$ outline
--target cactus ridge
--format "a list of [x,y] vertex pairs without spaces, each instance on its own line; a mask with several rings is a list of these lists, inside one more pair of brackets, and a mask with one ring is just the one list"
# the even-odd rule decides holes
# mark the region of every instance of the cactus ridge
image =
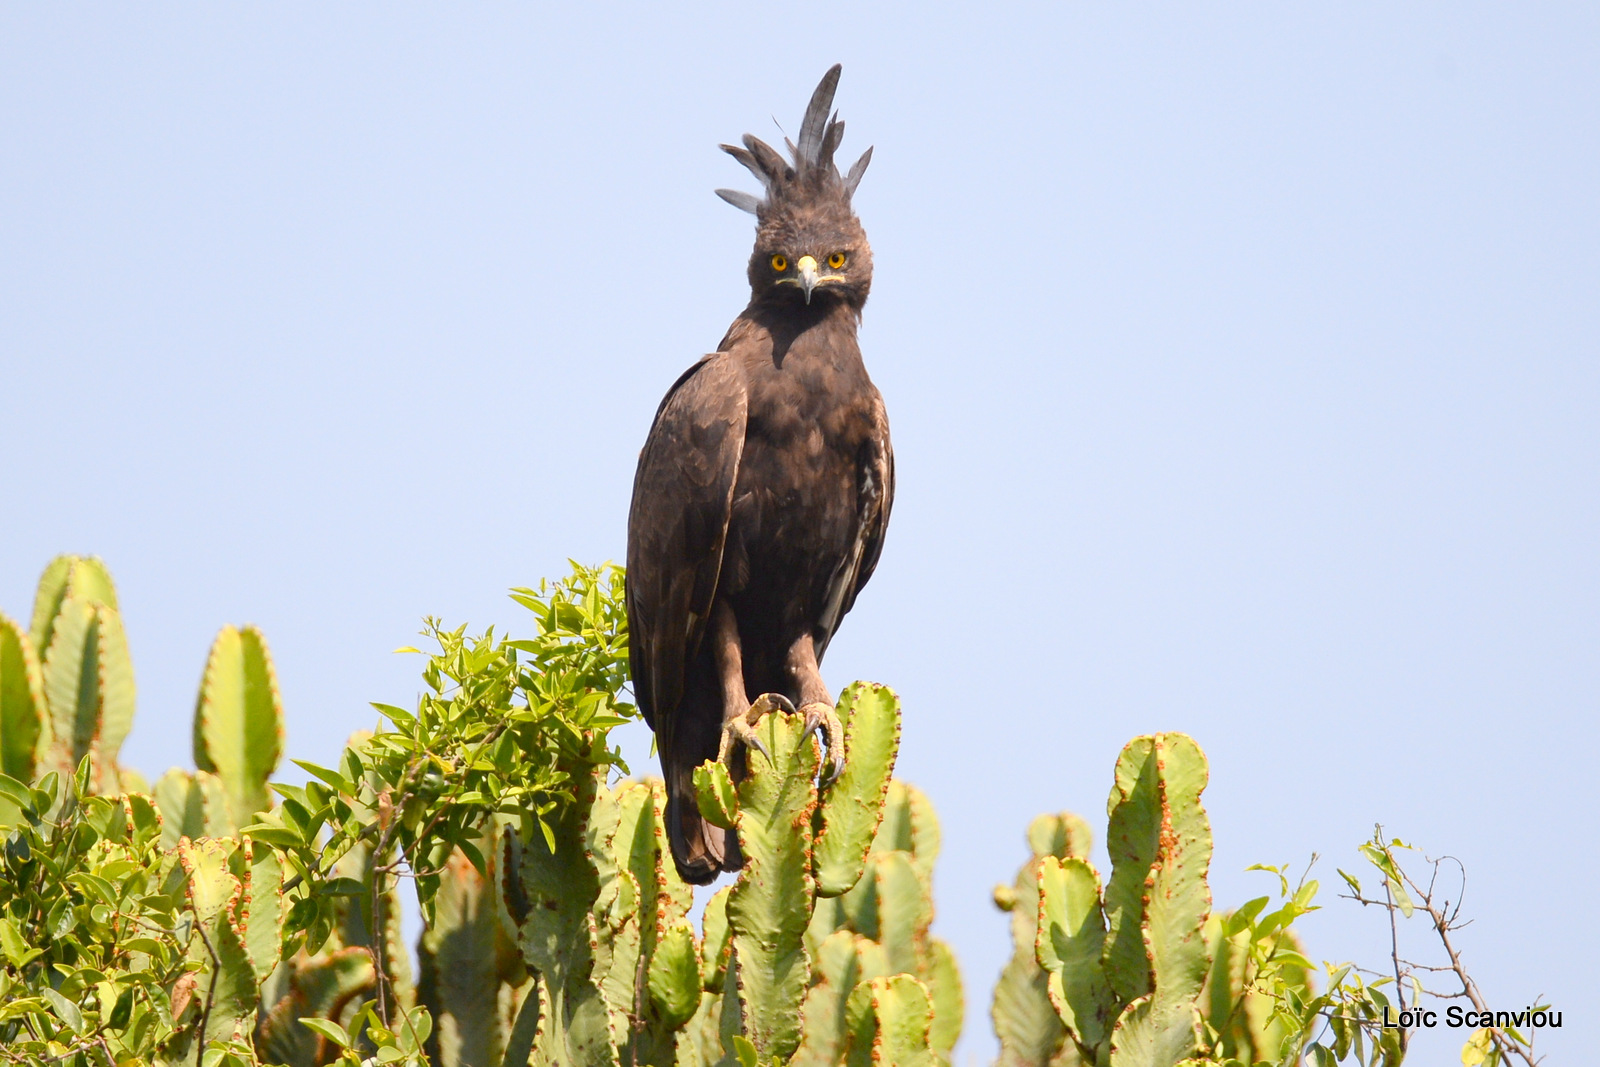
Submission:
[[929,1032],[932,1008],[925,985],[909,973],[871,979],[857,986],[848,1003],[849,1035],[844,1063],[852,1067],[931,1067],[934,1057],[930,1047]]
[[0,612],[0,772],[24,783],[32,781],[42,750],[48,747],[48,709],[45,701],[42,672],[33,639],[14,621]]
[[208,656],[194,715],[193,744],[196,767],[215,774],[224,782],[231,817],[238,827],[252,822],[256,814],[269,806],[267,783],[281,758],[284,736],[283,715],[274,666],[262,634],[255,627],[236,628],[230,625],[222,627]]
[[1115,1001],[1100,963],[1107,934],[1097,871],[1086,861],[1072,856],[1064,860],[1049,855],[1039,862],[1037,880],[1039,888],[1036,955],[1047,974],[1047,994],[1063,1023],[1082,1045],[1095,1050],[1106,1038]]
[[801,1035],[800,1008],[811,974],[803,939],[814,905],[811,820],[817,804],[816,777],[821,757],[814,738],[803,738],[799,720],[784,714],[769,714],[758,725],[773,762],[752,759],[750,772],[739,786],[738,832],[746,863],[727,901],[740,999],[744,1007],[744,1033],[764,1057],[793,1055]]
[[48,628],[50,639],[41,665],[44,694],[50,711],[51,751],[44,762],[47,768],[69,775],[86,756],[90,761],[90,791],[110,795],[121,791],[115,758],[131,726],[134,701],[134,686],[125,633],[114,607],[68,593],[60,602],[60,609]]
[[[1088,842],[1082,822],[1053,816],[1030,826],[1029,843],[1038,860],[1013,889],[995,893],[998,905],[1011,908],[1018,951],[995,993],[995,1023],[1003,1048],[1002,1063],[1040,1062],[1066,1052],[1086,1063],[1135,1066],[1182,1061],[1194,1051],[1202,1037],[1201,995],[1211,968],[1216,933],[1208,935],[1211,900],[1206,880],[1212,851],[1209,822],[1199,799],[1208,778],[1205,757],[1194,741],[1182,733],[1138,737],[1120,753],[1108,806],[1108,848],[1114,865],[1103,892],[1096,869],[1083,858]],[[1047,1021],[1038,1010],[1041,990],[1055,1014]],[[1025,944],[1032,945],[1036,976],[1022,957]]]
[[53,637],[53,630],[65,599],[70,595],[88,603],[103,605],[114,611],[118,611],[118,601],[114,584],[104,563],[99,557],[83,557],[63,555],[52,560],[43,573],[37,587],[30,630],[30,636],[36,649],[48,649]]
[[156,781],[153,794],[163,818],[163,842],[168,847],[176,847],[180,837],[198,838],[217,838],[233,836],[237,830],[229,811],[225,790],[220,779],[215,775],[202,771],[191,773],[174,767]]
[[846,688],[839,701],[837,711],[845,732],[846,764],[841,776],[824,790],[818,812],[815,865],[818,894],[827,897],[838,896],[857,884],[881,822],[901,734],[901,710],[897,696],[888,687],[859,681]]

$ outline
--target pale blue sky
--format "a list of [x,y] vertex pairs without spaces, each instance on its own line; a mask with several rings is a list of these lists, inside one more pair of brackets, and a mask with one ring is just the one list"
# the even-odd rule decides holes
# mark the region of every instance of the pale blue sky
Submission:
[[[1061,4],[993,11],[725,5],[702,17],[638,8],[373,5],[127,8],[13,4],[0,8],[0,423],[8,456],[0,533],[0,610],[25,616],[39,570],[58,551],[102,554],[119,582],[141,693],[125,759],[152,774],[188,760],[188,722],[206,647],[223,622],[261,624],[277,659],[294,757],[328,760],[374,701],[411,701],[417,664],[388,650],[412,641],[420,618],[521,623],[504,591],[582,560],[621,558],[632,464],[660,394],[742,308],[751,222],[710,192],[751,181],[715,144],[794,125],[821,71],[840,60],[846,158],[877,146],[857,200],[878,268],[861,342],[893,421],[900,487],[882,566],[830,650],[825,675],[893,684],[908,708],[900,772],[932,794],[945,824],[936,931],[956,945],[969,988],[964,1056],[989,1058],[988,991],[1011,946],[988,889],[1013,875],[1033,813],[1073,808],[1102,830],[1112,763],[1125,740],[1158,728],[1193,733],[1212,759],[1213,897],[1225,907],[1268,889],[1245,865],[1321,856],[1326,909],[1304,922],[1311,956],[1383,961],[1384,923],[1331,893],[1375,821],[1470,870],[1464,954],[1494,1006],[1520,1007],[1542,992],[1566,1009],[1565,1060],[1595,1031],[1594,922],[1600,463],[1600,15],[1589,5],[1210,5],[1103,11]],[[1461,1034],[1423,1036],[1417,1062],[1451,1062]]]

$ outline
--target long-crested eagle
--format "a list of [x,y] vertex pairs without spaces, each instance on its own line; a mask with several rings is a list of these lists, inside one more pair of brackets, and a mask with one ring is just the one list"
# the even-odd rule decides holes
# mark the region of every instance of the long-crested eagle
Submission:
[[696,806],[692,771],[707,759],[721,758],[738,778],[760,714],[789,705],[827,739],[829,776],[843,768],[842,733],[819,668],[826,647],[878,563],[894,491],[893,459],[884,404],[862,361],[856,333],[872,279],[872,253],[850,201],[872,155],[870,149],[843,176],[833,162],[845,125],[829,115],[841,68],[836,65],[820,80],[787,159],[752,135],[722,148],[761,179],[764,197],[723,189],[717,195],[757,218],[757,236],[747,271],[752,296],[717,348],[681,375],[662,400],[639,459],[629,518],[626,584],[632,678],[637,700],[655,735],[668,793],[667,819],[674,860],[686,881],[702,884],[743,864],[736,836],[702,820]]

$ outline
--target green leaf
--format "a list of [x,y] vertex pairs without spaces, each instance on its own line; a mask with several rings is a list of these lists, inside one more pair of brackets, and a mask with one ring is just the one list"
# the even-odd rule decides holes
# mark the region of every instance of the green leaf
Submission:
[[293,763],[342,794],[354,796],[357,791],[354,785],[345,777],[334,771],[309,762],[296,759],[291,759]]
[[58,1017],[75,1033],[81,1035],[85,1033],[85,1024],[80,1008],[55,990],[47,986],[39,990],[43,997],[50,1003]]
[[758,1067],[759,1059],[757,1050],[753,1044],[742,1035],[734,1035],[732,1039],[735,1053],[741,1067]]
[[34,804],[34,791],[19,781],[4,774],[0,774],[0,795],[11,802],[24,811],[37,813]]
[[351,1049],[353,1044],[350,1037],[341,1026],[334,1022],[328,1020],[311,1017],[302,1017],[297,1020],[303,1025],[333,1042],[341,1049]]

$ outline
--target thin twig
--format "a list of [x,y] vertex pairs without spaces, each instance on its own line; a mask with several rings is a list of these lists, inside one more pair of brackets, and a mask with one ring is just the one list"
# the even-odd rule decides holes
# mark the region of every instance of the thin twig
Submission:
[[[1421,893],[1423,908],[1429,915],[1450,960],[1450,968],[1462,985],[1462,992],[1480,1013],[1490,1012],[1476,984],[1467,971],[1456,948],[1449,937],[1451,923],[1442,910],[1433,903],[1430,893]],[[1535,1067],[1539,1061],[1533,1058],[1531,1048],[1512,1040],[1498,1027],[1491,1026],[1483,1028],[1489,1032],[1491,1039],[1504,1056],[1515,1055],[1530,1067]],[[1402,870],[1402,876],[1416,889],[1416,883]],[[1434,862],[1435,873],[1443,858]],[[1458,899],[1457,910],[1461,907]]]
[[[1396,995],[1400,1012],[1405,1012],[1405,999],[1401,963],[1398,953],[1398,933],[1395,915],[1396,907],[1393,901],[1393,895],[1386,876],[1384,885],[1389,919],[1391,928],[1391,956],[1393,963],[1396,988]],[[1402,1054],[1408,1045],[1409,1030],[1402,1027],[1398,1032]]]
[[206,997],[199,1022],[195,1062],[197,1067],[201,1067],[205,1048],[210,1015],[221,968],[220,960],[205,933],[200,917],[196,914],[194,929],[198,934],[212,961],[211,979],[207,987]]

